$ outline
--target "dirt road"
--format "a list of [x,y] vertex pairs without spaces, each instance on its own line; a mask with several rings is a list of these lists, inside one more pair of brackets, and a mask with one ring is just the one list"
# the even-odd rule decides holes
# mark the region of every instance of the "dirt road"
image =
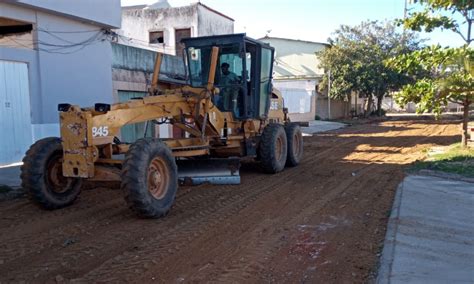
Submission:
[[127,209],[119,188],[99,188],[84,191],[73,206],[57,211],[43,211],[24,199],[0,202],[0,281],[61,282],[74,279],[81,282],[104,281],[160,282],[164,283],[187,282],[365,282],[374,274],[395,190],[403,175],[403,170],[406,165],[424,156],[423,150],[434,145],[446,145],[458,141],[458,124],[423,121],[392,121],[354,126],[340,130],[305,138],[305,156],[301,165],[275,175],[262,174],[255,163],[244,164],[242,170],[242,184],[238,186],[211,186],[183,187],[179,189],[175,206],[166,218],[155,220],[139,220]]

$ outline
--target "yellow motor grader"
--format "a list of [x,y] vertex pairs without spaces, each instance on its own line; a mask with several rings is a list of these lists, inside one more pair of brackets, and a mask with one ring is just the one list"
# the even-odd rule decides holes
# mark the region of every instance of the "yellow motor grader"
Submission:
[[[272,72],[274,49],[267,44],[251,39],[242,34],[225,35],[184,39],[188,77],[188,84],[171,88],[160,85],[159,76],[162,56],[158,54],[148,96],[113,105],[97,103],[94,107],[86,108],[68,104],[58,104],[61,138],[53,137],[42,139],[33,144],[27,152],[21,168],[22,186],[28,191],[35,202],[47,209],[58,209],[72,204],[80,192],[82,180],[105,181],[120,181],[128,204],[139,216],[153,218],[164,216],[170,209],[174,201],[179,182],[227,184],[240,183],[239,158],[252,157],[259,160],[264,171],[268,173],[278,173],[286,166],[297,166],[303,154],[303,143],[301,131],[298,124],[290,123],[280,92],[272,88]],[[187,133],[183,138],[141,138],[132,143],[123,143],[119,140],[121,127],[140,122],[157,124],[169,123]]]

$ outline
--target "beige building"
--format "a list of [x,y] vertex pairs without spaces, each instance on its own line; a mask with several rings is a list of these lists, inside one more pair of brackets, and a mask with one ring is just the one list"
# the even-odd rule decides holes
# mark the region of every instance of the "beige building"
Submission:
[[[275,48],[274,81],[274,86],[282,92],[285,101],[285,105],[289,110],[291,121],[307,121],[314,120],[316,116],[325,119],[329,119],[329,106],[326,94],[322,94],[317,91],[317,86],[322,79],[324,73],[323,69],[319,68],[319,60],[315,53],[321,51],[328,46],[328,44],[315,42],[273,37],[260,38],[260,40],[268,43]],[[330,104],[331,110],[331,119],[343,117],[348,113],[350,107],[348,102],[331,100]]]

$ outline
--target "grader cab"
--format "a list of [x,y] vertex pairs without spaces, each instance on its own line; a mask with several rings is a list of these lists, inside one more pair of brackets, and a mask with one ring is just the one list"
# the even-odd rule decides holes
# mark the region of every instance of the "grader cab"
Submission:
[[[64,104],[58,105],[61,136],[42,139],[33,144],[27,152],[21,170],[22,186],[27,189],[35,202],[47,209],[58,209],[72,204],[79,194],[83,180],[100,181],[120,181],[127,202],[131,209],[143,217],[155,218],[165,215],[170,209],[174,201],[179,182],[225,184],[240,183],[239,158],[250,157],[260,161],[263,170],[268,173],[276,173],[288,166],[295,166],[300,162],[303,152],[303,143],[300,127],[289,121],[279,92],[272,88],[272,70],[274,49],[266,44],[249,38],[240,34],[184,39],[189,80],[187,85],[171,89],[161,87],[158,80],[162,56],[158,53],[149,96],[111,105],[99,103],[88,109],[76,105]],[[132,143],[122,143],[119,138],[122,126],[141,122],[156,124],[169,123],[187,133],[184,138],[141,138]]]

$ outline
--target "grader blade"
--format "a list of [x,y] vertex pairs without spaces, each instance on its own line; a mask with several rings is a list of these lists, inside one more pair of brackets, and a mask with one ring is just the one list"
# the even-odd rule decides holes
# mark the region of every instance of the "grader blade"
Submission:
[[224,159],[215,158],[211,159],[193,159],[179,160],[177,161],[178,171],[178,179],[181,185],[197,185],[205,183],[220,185],[227,185],[240,184],[240,173],[239,175],[240,161],[238,158],[228,158]]

